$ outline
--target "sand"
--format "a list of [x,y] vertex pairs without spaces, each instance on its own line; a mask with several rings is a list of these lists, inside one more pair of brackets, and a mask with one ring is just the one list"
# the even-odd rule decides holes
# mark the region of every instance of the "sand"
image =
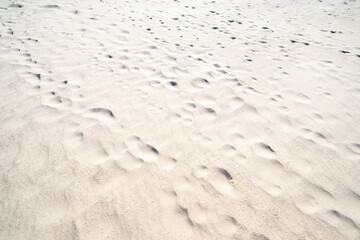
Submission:
[[88,240],[111,239],[246,239],[255,240],[360,239],[360,5],[358,1],[232,0],[121,1],[109,0],[27,0],[19,1],[1,0],[0,8],[0,239]]

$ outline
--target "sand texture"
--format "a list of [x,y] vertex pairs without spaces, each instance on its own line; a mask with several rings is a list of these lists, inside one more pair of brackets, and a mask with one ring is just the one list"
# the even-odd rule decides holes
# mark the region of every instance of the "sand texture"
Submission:
[[356,0],[196,0],[136,0],[132,1],[112,0],[0,0],[0,240],[108,240],[112,239],[155,240],[220,240],[224,239],[251,240],[360,240],[360,2]]

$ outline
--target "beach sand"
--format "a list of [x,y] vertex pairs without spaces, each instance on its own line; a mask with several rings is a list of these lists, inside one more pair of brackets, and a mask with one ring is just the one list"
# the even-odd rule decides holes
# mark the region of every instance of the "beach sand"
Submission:
[[172,240],[201,239],[299,240],[318,239],[360,239],[360,1],[230,0],[121,1],[117,0],[27,0],[19,1],[1,0],[0,8],[0,239],[37,239],[41,240],[160,239]]

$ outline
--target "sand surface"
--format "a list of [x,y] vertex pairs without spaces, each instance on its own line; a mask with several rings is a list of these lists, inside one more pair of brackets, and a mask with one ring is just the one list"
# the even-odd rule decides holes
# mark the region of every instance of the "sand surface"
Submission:
[[88,0],[25,0],[21,1],[0,0],[0,239],[56,240],[147,239],[185,240],[190,239],[246,239],[255,240],[360,239],[360,3],[356,0],[273,0],[201,0],[152,1]]

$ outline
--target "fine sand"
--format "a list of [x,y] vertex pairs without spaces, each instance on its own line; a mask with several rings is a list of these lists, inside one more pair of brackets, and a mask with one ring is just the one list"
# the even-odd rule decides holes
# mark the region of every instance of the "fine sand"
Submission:
[[318,239],[331,240],[360,239],[360,4],[358,0],[151,0],[21,0],[0,0],[0,240],[65,240],[140,239],[189,240],[196,239],[303,240]]

